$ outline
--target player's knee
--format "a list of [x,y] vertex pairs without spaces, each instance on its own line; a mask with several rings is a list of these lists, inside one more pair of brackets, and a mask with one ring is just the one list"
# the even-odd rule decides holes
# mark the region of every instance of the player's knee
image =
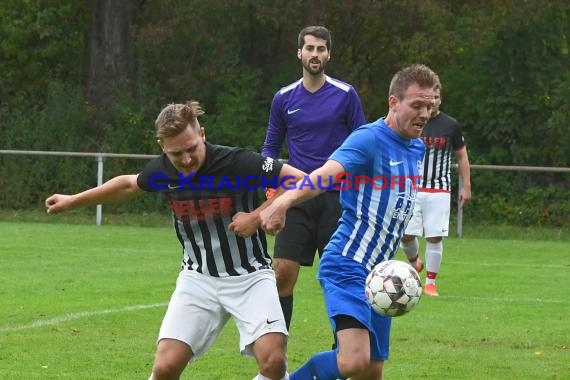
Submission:
[[353,355],[339,355],[337,362],[339,370],[343,375],[347,377],[354,376],[366,370],[370,364],[370,359],[368,355],[364,355],[364,353],[358,353]]
[[258,364],[260,373],[269,378],[274,379],[280,379],[285,376],[286,368],[286,358],[284,352],[277,350],[272,350],[258,359]]
[[287,296],[292,294],[296,281],[299,269],[297,265],[276,261],[275,266],[275,272],[277,288],[280,296]]
[[441,237],[428,237],[430,238],[426,238],[426,241],[430,242],[428,243],[436,244],[442,241],[444,239]]
[[290,280],[292,279],[286,274],[282,272],[281,271],[278,275],[276,272],[276,283],[278,292],[280,297],[288,296],[292,295],[294,287],[294,282]]
[[157,360],[154,365],[152,375],[152,379],[155,380],[179,378],[184,368],[184,366],[181,367],[180,365],[171,361],[161,360]]
[[153,369],[153,380],[179,378],[187,364],[193,356],[193,353],[189,346],[182,342],[174,339],[170,339],[166,338],[159,341],[155,357]]
[[361,374],[358,377],[359,380],[375,380],[382,379],[383,377],[383,364],[384,363],[380,362],[371,361],[371,363],[365,371]]

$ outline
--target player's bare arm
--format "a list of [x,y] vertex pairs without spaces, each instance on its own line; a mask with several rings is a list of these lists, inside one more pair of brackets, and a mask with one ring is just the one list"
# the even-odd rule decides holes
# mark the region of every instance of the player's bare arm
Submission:
[[459,197],[461,208],[471,201],[471,192],[470,171],[470,167],[467,150],[465,146],[455,152],[456,158],[458,165],[458,169],[460,177],[462,181],[462,186]]
[[279,232],[285,224],[285,217],[287,209],[302,202],[315,197],[325,191],[325,189],[332,185],[329,179],[336,178],[337,174],[344,172],[344,168],[339,162],[332,160],[328,160],[323,166],[315,170],[308,176],[311,183],[316,184],[320,182],[321,185],[316,187],[306,186],[287,191],[282,195],[278,197],[260,213],[261,223],[261,227],[267,232],[271,234],[275,234]]
[[79,207],[105,203],[114,203],[123,201],[139,195],[144,192],[137,184],[137,175],[122,175],[113,178],[102,185],[73,195],[54,194],[46,199],[45,204],[48,213],[57,213]]
[[[261,211],[263,210],[273,203],[276,198],[283,194],[286,190],[282,188],[279,188],[275,195],[266,201],[253,211],[249,213],[243,212],[238,212],[232,217],[232,221],[228,226],[237,236],[244,237],[248,237],[254,235],[260,226],[261,221],[260,216]],[[286,184],[290,182],[294,183],[306,176],[306,173],[287,164],[284,164],[279,175],[279,183],[281,183],[284,179]]]

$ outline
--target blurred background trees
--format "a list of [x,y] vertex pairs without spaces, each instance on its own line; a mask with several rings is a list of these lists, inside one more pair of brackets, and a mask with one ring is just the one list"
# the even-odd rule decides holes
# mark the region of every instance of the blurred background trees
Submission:
[[[0,11],[0,149],[51,150],[158,154],[154,139],[153,122],[159,110],[167,103],[197,98],[208,112],[203,121],[209,141],[259,150],[263,142],[271,99],[277,89],[301,77],[300,65],[296,57],[298,31],[306,25],[325,24],[333,33],[332,57],[327,74],[353,84],[360,93],[369,122],[386,114],[388,84],[394,72],[404,65],[421,61],[439,73],[443,83],[443,109],[465,124],[465,134],[472,162],[484,164],[550,166],[570,166],[570,52],[570,4],[564,0],[496,0],[459,2],[452,0],[368,0],[328,1],[244,0],[240,1],[126,0],[4,0]],[[502,217],[536,221],[537,215],[548,223],[569,223],[552,220],[552,213],[561,208],[570,215],[568,175],[529,175],[474,172],[474,209],[488,216],[490,209],[504,203]],[[70,174],[48,181],[37,190],[73,188],[73,178],[92,169],[92,163],[84,164],[72,159],[66,164],[48,159],[43,166]],[[0,189],[6,180],[27,184],[20,169],[29,158],[0,156]],[[28,207],[36,205],[37,194],[31,193],[22,199],[0,194],[0,207]],[[533,202],[533,217],[517,212],[520,202]],[[140,169],[140,162],[118,167],[117,171]],[[548,194],[538,201],[537,194]]]

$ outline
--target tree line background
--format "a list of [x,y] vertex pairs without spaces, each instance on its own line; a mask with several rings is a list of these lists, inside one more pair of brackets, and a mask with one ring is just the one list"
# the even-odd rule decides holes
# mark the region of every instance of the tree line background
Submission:
[[[307,25],[326,25],[334,36],[327,74],[353,84],[361,96],[368,122],[387,113],[387,89],[392,75],[402,66],[418,62],[427,64],[439,74],[443,84],[442,109],[462,122],[472,164],[555,166],[570,167],[570,43],[570,6],[567,0],[492,0],[476,1],[434,0],[348,0],[342,1],[228,0],[4,0],[0,9],[0,149],[134,153],[158,154],[153,123],[160,109],[168,103],[194,99],[201,101],[207,113],[202,121],[208,140],[221,144],[243,146],[259,151],[264,139],[271,100],[277,89],[301,77],[301,65],[296,57],[298,32]],[[570,226],[570,175],[566,174],[472,171],[474,201],[466,211],[470,218],[523,225]],[[54,192],[74,192],[95,184],[94,161],[74,158],[0,155],[0,209],[40,209],[46,195]],[[140,161],[116,159],[106,161],[105,178],[124,172],[138,172],[144,163]],[[146,208],[158,202],[146,200],[129,204],[129,209]]]

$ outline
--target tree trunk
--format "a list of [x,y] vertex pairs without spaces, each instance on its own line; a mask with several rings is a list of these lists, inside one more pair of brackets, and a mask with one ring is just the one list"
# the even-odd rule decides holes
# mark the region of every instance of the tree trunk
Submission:
[[135,82],[135,60],[133,44],[132,0],[86,0],[90,15],[90,21],[87,40],[86,91],[86,98],[94,112],[93,126],[97,136],[101,137],[102,127],[109,121],[110,109],[119,95],[126,93],[132,95]]

